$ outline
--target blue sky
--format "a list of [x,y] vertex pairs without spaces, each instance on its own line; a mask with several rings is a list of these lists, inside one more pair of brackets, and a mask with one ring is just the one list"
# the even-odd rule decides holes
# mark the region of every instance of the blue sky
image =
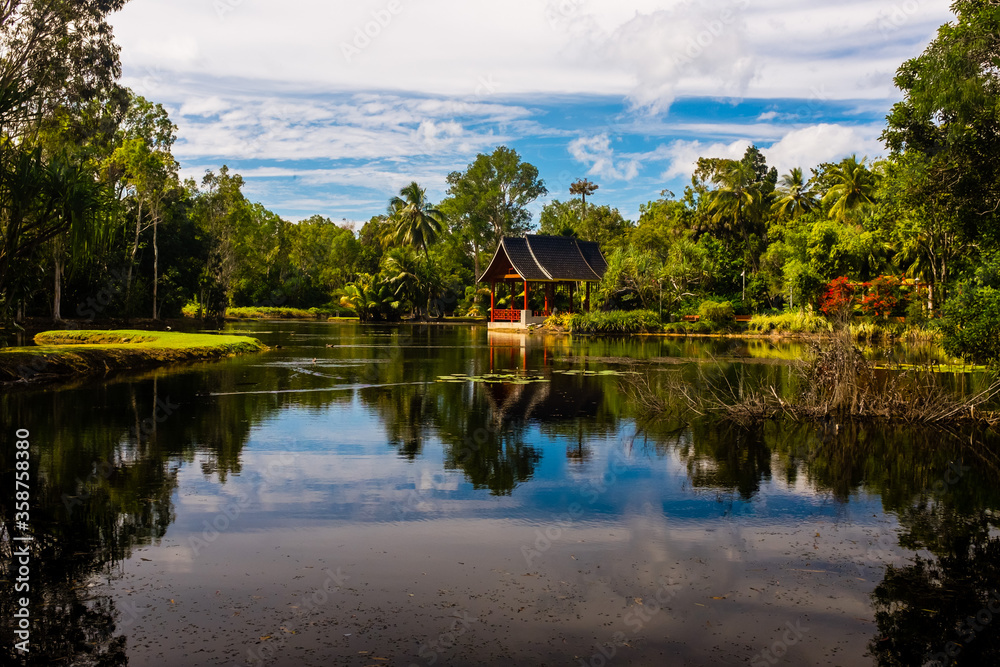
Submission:
[[435,201],[445,196],[447,173],[465,168],[478,154],[506,144],[537,166],[551,193],[533,206],[536,213],[549,198],[567,199],[569,183],[584,176],[601,185],[593,201],[613,205],[631,219],[664,188],[681,193],[698,156],[737,157],[753,142],[781,172],[855,154],[876,157],[884,151],[878,139],[887,111],[900,96],[891,83],[896,67],[921,52],[941,24],[952,19],[947,0],[846,1],[738,0],[677,1],[669,0],[509,0],[503,4],[452,0],[286,0],[279,5],[263,0],[133,0],[112,20],[122,51],[125,85],[166,107],[179,129],[175,151],[184,176],[197,177],[224,164],[245,177],[247,196],[293,221],[316,214],[357,223],[384,211],[388,199],[410,180],[418,181]]

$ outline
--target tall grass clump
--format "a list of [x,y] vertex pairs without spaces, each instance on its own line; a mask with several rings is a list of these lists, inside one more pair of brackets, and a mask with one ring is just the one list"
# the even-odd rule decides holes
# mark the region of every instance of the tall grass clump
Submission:
[[826,318],[811,311],[802,310],[797,312],[788,312],[775,315],[754,315],[748,325],[748,330],[753,333],[766,334],[807,334],[832,332],[833,324]]
[[634,311],[618,311],[579,313],[572,315],[569,324],[570,332],[584,334],[628,334],[661,332],[662,328],[659,316],[656,312],[648,310],[636,310]]

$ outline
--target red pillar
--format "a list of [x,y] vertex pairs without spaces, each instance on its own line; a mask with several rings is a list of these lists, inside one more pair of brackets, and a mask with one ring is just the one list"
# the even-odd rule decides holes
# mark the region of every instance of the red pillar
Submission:
[[590,282],[586,282],[586,311],[589,312],[593,309],[591,307],[590,296],[590,289],[591,285]]
[[551,286],[551,283],[545,283],[544,288],[544,310],[547,315],[550,311],[549,300],[549,294]]
[[495,305],[495,286],[496,286],[495,282],[491,281],[491,301],[490,320],[491,322],[495,321],[494,318],[493,313]]

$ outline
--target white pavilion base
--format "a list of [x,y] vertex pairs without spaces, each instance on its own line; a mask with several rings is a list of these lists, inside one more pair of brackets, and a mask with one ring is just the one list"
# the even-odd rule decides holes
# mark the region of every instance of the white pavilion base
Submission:
[[488,330],[525,330],[529,328],[529,325],[540,325],[544,323],[547,318],[544,316],[534,316],[531,310],[520,310],[520,321],[504,321],[488,322]]

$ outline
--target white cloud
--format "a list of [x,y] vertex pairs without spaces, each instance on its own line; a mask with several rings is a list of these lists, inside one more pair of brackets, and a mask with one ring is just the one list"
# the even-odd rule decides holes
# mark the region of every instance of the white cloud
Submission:
[[689,177],[694,171],[697,166],[697,160],[701,157],[712,157],[732,159],[740,159],[751,142],[746,140],[737,140],[728,144],[722,143],[707,143],[699,141],[682,141],[674,141],[661,150],[661,154],[670,164],[660,177],[667,180],[677,177]]
[[878,139],[881,127],[858,127],[824,123],[790,131],[781,140],[762,150],[769,164],[784,173],[795,167],[802,167],[808,174],[808,169],[824,162],[837,161],[852,154],[874,158],[884,153],[884,148]]
[[610,137],[606,134],[589,137],[581,137],[574,140],[568,146],[569,153],[576,161],[589,166],[588,174],[610,180],[631,180],[638,174],[639,162],[634,159],[615,160],[615,152],[611,145]]
[[[194,76],[263,82],[301,91],[401,90],[468,99],[485,96],[548,93],[629,95],[637,104],[663,108],[675,97],[691,95],[773,97],[805,96],[816,81],[826,82],[832,99],[882,98],[892,93],[890,78],[898,65],[919,51],[939,25],[951,19],[948,0],[847,0],[707,0],[703,2],[660,0],[549,0],[507,0],[502,9],[463,0],[398,0],[400,10],[385,20],[387,2],[362,3],[339,0],[286,0],[278,10],[270,3],[243,1],[221,15],[205,0],[146,0],[128,4],[113,19],[128,73],[139,78],[164,70],[158,86]],[[360,53],[347,62],[341,47],[357,41]]]
[[409,158],[428,155],[445,156],[484,149],[507,140],[511,135],[496,133],[497,126],[516,127],[530,113],[521,107],[510,105],[412,99],[390,94],[380,95],[367,94],[328,100],[267,96],[258,98],[213,96],[194,98],[183,102],[171,115],[179,127],[179,140],[174,152],[180,159],[193,160],[214,156],[235,159],[263,158],[280,160]]
[[741,139],[728,143],[678,140],[662,146],[647,155],[647,159],[668,161],[668,166],[660,177],[665,179],[690,177],[696,167],[698,157],[714,157],[740,160],[749,145],[758,145],[767,160],[768,165],[774,167],[781,173],[786,173],[795,167],[800,167],[807,171],[823,162],[837,161],[852,154],[857,154],[859,158],[866,155],[873,159],[885,152],[878,138],[882,126],[848,126],[836,124],[822,123],[807,127],[785,131],[782,137],[768,146],[762,144],[761,140]]

